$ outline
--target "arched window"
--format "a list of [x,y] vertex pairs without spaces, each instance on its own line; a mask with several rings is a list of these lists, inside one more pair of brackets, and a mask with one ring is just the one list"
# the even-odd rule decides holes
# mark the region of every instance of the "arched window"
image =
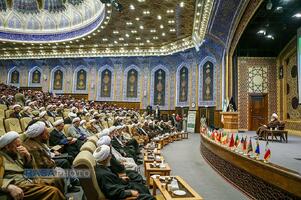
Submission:
[[177,97],[176,95],[177,102],[177,106],[188,106],[189,104],[189,84],[190,86],[189,79],[189,69],[187,64],[185,63],[183,63],[178,67],[176,76],[177,76],[176,80],[177,92]]
[[131,65],[124,70],[124,78],[125,76],[123,83],[123,99],[126,101],[140,101],[140,78],[141,74],[140,70],[137,66],[133,65]]
[[7,82],[7,84],[12,85],[18,87],[20,86],[20,72],[18,68],[16,67],[14,67],[10,69],[8,73]]
[[160,65],[151,70],[151,105],[158,105],[162,108],[160,109],[170,109],[168,108],[169,88],[169,81],[168,81],[170,78],[168,69],[162,65]]
[[32,86],[34,87],[41,86],[42,82],[42,70],[38,67],[36,66],[31,69],[30,70],[28,76],[28,86]]
[[101,67],[98,72],[98,79],[99,77],[98,84],[98,100],[103,101],[103,100],[112,101],[114,100],[114,72],[113,68],[107,65]]
[[64,92],[64,79],[65,71],[62,67],[58,66],[53,69],[52,68],[51,75],[51,91],[62,93]]
[[210,57],[206,57],[200,64],[199,69],[200,76],[199,83],[199,105],[204,106],[213,106],[215,105],[216,95],[216,88],[215,90],[216,84],[215,86],[216,80],[216,74],[215,76],[216,70],[215,71],[216,65],[216,61],[214,58]]
[[87,93],[88,91],[88,77],[87,68],[83,66],[80,66],[75,69],[73,77],[73,92],[76,93]]

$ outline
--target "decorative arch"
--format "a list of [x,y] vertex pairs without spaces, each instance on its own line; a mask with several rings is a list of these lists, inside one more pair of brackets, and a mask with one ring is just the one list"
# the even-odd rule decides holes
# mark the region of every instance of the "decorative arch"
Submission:
[[31,16],[27,22],[26,28],[29,29],[33,30],[37,30],[41,28],[41,25],[38,19],[32,16],[32,18]]
[[8,72],[7,79],[7,83],[8,85],[12,85],[18,87],[20,87],[20,69],[17,67],[15,66],[11,68]]
[[59,20],[59,25],[57,25],[61,28],[65,28],[70,26],[70,21],[68,17],[63,14],[61,14],[61,16]]
[[189,89],[191,84],[189,80],[190,65],[187,64],[189,63],[183,63],[179,65],[176,72],[176,94],[176,105],[179,106],[189,106]]
[[73,92],[76,93],[87,93],[88,91],[88,68],[82,65],[79,65],[75,70],[73,76]]
[[[64,80],[66,73],[66,72],[64,68],[60,66],[57,66],[51,70],[50,86],[50,90],[51,92],[62,93],[64,92]],[[57,83],[54,83],[55,82]]]
[[97,96],[97,100],[100,101],[113,101],[114,99],[114,82],[115,84],[114,68],[108,65],[103,65],[98,71],[98,77]]
[[44,20],[43,24],[43,28],[47,30],[56,29],[56,24],[55,20],[51,18],[51,17],[47,15]]
[[210,56],[208,56],[203,59],[199,65],[199,106],[215,106],[216,100],[216,59]]
[[22,24],[23,24],[21,19],[17,16],[14,14],[10,14],[10,16],[8,18],[6,23],[8,28],[12,28],[13,29],[18,28],[22,28]]
[[42,86],[42,77],[43,73],[41,72],[43,72],[41,68],[37,66],[34,67],[29,70],[28,77],[28,86],[37,87]]
[[[126,101],[132,102],[136,102],[140,101],[140,94],[141,86],[140,88],[141,75],[141,71],[139,67],[135,65],[130,65],[124,70],[123,91],[123,100]],[[130,97],[128,89],[129,91],[130,89],[134,90],[130,93],[134,93],[133,97]],[[135,74],[128,74],[131,72],[135,72]],[[131,86],[129,85],[130,83],[131,85]]]
[[[151,70],[151,89],[150,87],[151,93],[150,97],[151,99],[151,104],[152,106],[156,105],[155,99],[156,97],[155,87],[158,87],[164,89],[164,96],[163,101],[164,99],[164,104],[159,105],[160,107],[160,109],[168,110],[169,108],[168,100],[170,95],[169,92],[169,86],[170,74],[168,68],[163,65],[159,65],[157,66]],[[163,85],[162,81],[160,85],[158,82],[157,84],[155,83],[156,79],[156,73],[159,73],[159,69],[163,71],[165,75],[165,80]],[[164,86],[165,84],[165,88]],[[162,94],[161,95],[162,97]]]

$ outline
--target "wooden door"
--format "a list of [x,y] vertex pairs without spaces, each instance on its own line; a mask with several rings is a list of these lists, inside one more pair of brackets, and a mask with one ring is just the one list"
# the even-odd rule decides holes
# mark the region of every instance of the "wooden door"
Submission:
[[259,126],[263,125],[261,124],[266,124],[268,120],[268,96],[265,94],[261,95],[250,95],[249,98],[249,130],[257,130]]

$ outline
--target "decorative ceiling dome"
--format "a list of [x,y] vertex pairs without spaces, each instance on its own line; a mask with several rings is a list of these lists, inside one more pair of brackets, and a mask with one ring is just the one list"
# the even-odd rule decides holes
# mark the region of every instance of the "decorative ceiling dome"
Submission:
[[98,0],[18,0],[13,0],[12,2],[4,0],[0,0],[0,40],[7,40],[21,42],[53,42],[71,40],[80,37],[89,33],[96,29],[102,22],[105,16],[105,5]]

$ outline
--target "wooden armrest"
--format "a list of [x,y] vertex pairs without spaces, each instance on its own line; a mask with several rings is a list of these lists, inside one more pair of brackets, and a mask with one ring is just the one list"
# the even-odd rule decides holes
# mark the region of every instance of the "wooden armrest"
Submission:
[[124,200],[136,200],[138,198],[136,197],[129,197]]

